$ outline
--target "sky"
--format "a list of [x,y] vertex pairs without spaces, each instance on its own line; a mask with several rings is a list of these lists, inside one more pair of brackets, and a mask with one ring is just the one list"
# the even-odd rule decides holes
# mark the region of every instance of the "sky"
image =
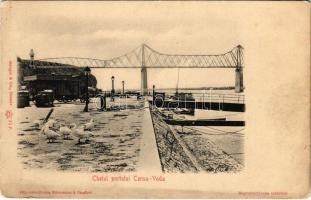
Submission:
[[[219,54],[227,52],[239,44],[243,44],[237,26],[238,17],[229,17],[223,14],[221,10],[212,8],[217,3],[195,2],[184,3],[180,2],[97,2],[55,2],[36,2],[26,5],[25,1],[14,5],[12,12],[14,39],[18,48],[14,49],[17,57],[28,58],[30,49],[35,49],[35,59],[55,57],[85,57],[103,59],[108,59],[122,55],[145,43],[159,52],[171,54]],[[234,69],[181,69],[179,77],[179,87],[226,86],[234,86]],[[111,76],[116,76],[116,88],[121,88],[121,81],[125,80],[125,88],[140,88],[140,69],[93,69],[92,73],[97,77],[99,89],[111,89]],[[155,84],[157,88],[176,87],[178,76],[178,69],[148,69],[148,88]]]

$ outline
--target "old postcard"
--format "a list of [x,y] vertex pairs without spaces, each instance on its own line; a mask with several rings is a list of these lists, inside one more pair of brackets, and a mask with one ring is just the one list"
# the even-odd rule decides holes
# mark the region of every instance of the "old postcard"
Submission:
[[299,198],[308,196],[310,183],[310,3],[301,1],[289,2],[276,1],[266,2],[191,1],[187,2],[103,1],[8,1],[1,4],[1,58],[0,97],[1,113],[0,140],[1,194],[7,197],[74,198]]

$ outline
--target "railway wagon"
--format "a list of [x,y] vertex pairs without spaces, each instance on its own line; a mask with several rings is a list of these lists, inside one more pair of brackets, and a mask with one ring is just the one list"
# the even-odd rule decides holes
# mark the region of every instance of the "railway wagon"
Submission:
[[[85,100],[86,92],[86,78],[84,74],[83,69],[75,66],[70,66],[57,63],[44,62],[40,61],[32,60],[24,60],[19,58],[17,59],[19,67],[18,74],[18,79],[20,86],[25,85],[28,90],[30,94],[30,98],[33,99],[40,91],[47,90],[52,90],[54,94],[54,98],[59,101],[69,101],[78,99]],[[95,96],[98,91],[96,87],[97,83],[96,77],[90,73],[88,83],[89,87],[88,89],[90,97]]]

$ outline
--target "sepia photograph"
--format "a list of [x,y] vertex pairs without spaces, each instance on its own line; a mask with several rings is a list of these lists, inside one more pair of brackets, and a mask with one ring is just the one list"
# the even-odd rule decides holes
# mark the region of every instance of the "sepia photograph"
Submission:
[[[164,172],[195,172],[203,170],[209,172],[237,172],[243,168],[243,144],[244,128],[243,113],[245,109],[243,90],[244,90],[243,80],[242,49],[240,45],[225,54],[215,55],[173,55],[159,53],[145,44],[135,50],[122,56],[107,60],[73,57],[42,59],[35,59],[35,52],[31,49],[29,59],[18,58],[19,68],[19,75],[18,108],[23,110],[20,123],[19,146],[21,160],[26,167],[33,167],[64,170],[103,172],[126,171],[135,171],[151,162]],[[197,83],[182,75],[184,69],[190,69],[194,72],[206,73],[203,69],[212,69],[216,71],[220,68],[231,72],[235,79],[233,86],[213,86],[208,84],[208,75],[206,85]],[[172,73],[166,78],[176,79],[176,88],[170,88],[165,79],[157,80],[148,85],[148,78],[164,69],[173,69],[176,73]],[[141,88],[134,87],[140,81],[126,74],[119,76],[120,71],[132,70],[140,75]],[[108,74],[105,69],[110,69],[111,77],[111,83],[102,81]],[[118,80],[122,84],[115,84]],[[157,84],[163,87],[156,88]],[[199,87],[193,87],[195,83]]]
[[[42,14],[35,13],[36,19],[30,25],[25,24],[23,35],[40,35],[40,38],[31,36],[23,42],[25,48],[17,55],[18,75],[17,107],[19,112],[18,155],[25,168],[35,168],[77,171],[106,172],[138,171],[151,165],[158,170],[166,173],[175,172],[190,172],[229,173],[242,171],[244,163],[244,120],[245,104],[243,74],[244,63],[243,58],[245,50],[234,35],[230,36],[231,41],[212,45],[207,41],[202,44],[202,38],[208,30],[218,28],[211,26],[201,27],[190,20],[178,25],[161,17],[155,19],[143,17],[145,12],[132,16],[126,15],[126,20],[119,16],[117,12],[105,12],[95,17],[103,20],[84,18],[77,21],[69,16],[59,16],[55,19]],[[189,40],[177,45],[171,37],[172,31],[181,41]],[[53,50],[47,43],[57,40]],[[136,20],[141,18],[139,25]],[[201,32],[195,32],[199,27]],[[157,30],[152,23],[156,23]]]

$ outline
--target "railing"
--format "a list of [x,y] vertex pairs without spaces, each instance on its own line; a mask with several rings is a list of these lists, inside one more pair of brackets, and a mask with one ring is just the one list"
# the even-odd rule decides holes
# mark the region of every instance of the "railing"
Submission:
[[[220,93],[212,91],[200,92],[180,92],[179,95],[176,95],[176,92],[170,91],[163,91],[165,94],[165,99],[163,100],[168,100],[174,98],[175,101],[184,101],[191,102],[189,101],[203,102],[207,102],[226,103],[231,103],[244,104],[245,102],[245,95],[241,94],[240,94]],[[155,91],[158,92],[163,92],[159,90],[157,90]],[[190,97],[192,97],[192,101],[191,99]],[[190,94],[188,95],[185,94]]]

